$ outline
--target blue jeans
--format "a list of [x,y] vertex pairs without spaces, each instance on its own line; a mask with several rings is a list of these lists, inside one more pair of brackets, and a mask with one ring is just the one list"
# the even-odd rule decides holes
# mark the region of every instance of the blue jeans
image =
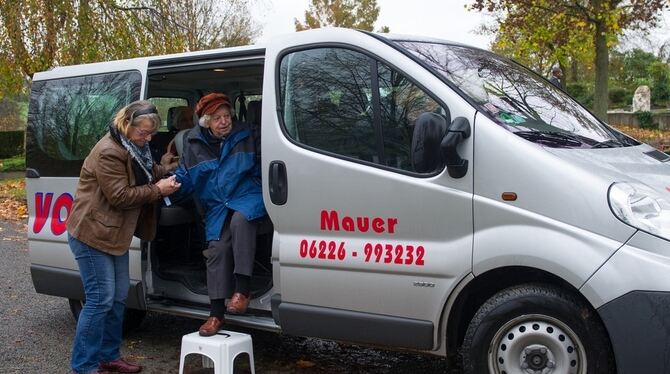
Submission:
[[97,370],[99,362],[108,362],[120,358],[120,345],[122,341],[122,327],[125,305],[129,287],[129,257],[128,252],[121,256],[116,256],[108,254],[91,247],[68,234],[68,240],[70,248],[78,264],[84,288],[86,301],[78,319],[72,353],[71,364],[73,370],[78,373],[85,373]]

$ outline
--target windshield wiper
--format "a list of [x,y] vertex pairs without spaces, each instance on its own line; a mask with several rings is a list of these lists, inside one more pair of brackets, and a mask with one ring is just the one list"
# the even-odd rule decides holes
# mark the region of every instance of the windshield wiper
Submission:
[[592,145],[592,148],[614,148],[623,146],[623,145],[620,141],[612,139],[611,139],[604,141],[596,143],[597,144]]
[[519,136],[531,141],[551,146],[556,146],[579,147],[586,144],[580,136],[574,134],[554,131],[519,131],[514,133]]

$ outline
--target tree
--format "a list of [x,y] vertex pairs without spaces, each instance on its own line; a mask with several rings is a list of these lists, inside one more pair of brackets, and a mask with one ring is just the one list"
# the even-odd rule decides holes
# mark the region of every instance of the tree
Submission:
[[21,92],[27,87],[33,74],[57,66],[196,50],[249,43],[257,34],[247,9],[253,0],[230,0],[223,4],[206,0],[187,0],[176,2],[168,0],[82,0],[78,1],[60,0],[15,0],[0,2],[0,96]]
[[[305,15],[304,24],[297,19],[294,19],[295,29],[299,31],[330,26],[359,29],[372,31],[379,14],[379,8],[376,0],[312,0],[309,10],[305,11]],[[388,26],[383,26],[380,31],[383,32],[389,32]]]
[[[474,0],[470,8],[480,11],[485,10],[502,14],[500,27],[522,30],[523,34],[540,36],[546,40],[555,40],[557,45],[568,46],[576,46],[571,40],[580,40],[579,34],[587,33],[592,41],[594,50],[595,81],[594,112],[599,118],[605,118],[608,104],[608,74],[609,48],[617,43],[618,38],[624,29],[642,29],[655,26],[659,20],[660,11],[668,7],[668,0],[591,0],[585,1],[563,0]],[[560,42],[566,38],[569,42]],[[549,24],[556,21],[554,25]]]
[[[670,98],[670,68],[664,60],[663,55],[658,55],[635,48],[624,53],[615,51],[610,55],[610,81],[613,85],[615,94],[622,90],[626,91],[625,101],[630,105],[630,98],[638,86],[643,85],[648,85],[651,89],[651,100],[653,106],[665,106]],[[613,92],[609,92],[611,98]]]
[[171,41],[174,45],[173,49],[167,52],[193,51],[231,46],[250,44],[259,31],[251,18],[248,8],[253,4],[254,0],[229,0],[224,2],[205,0],[184,0],[175,2],[166,0],[150,0],[149,6],[120,8],[126,11],[144,11],[151,23],[155,35],[163,37],[153,39],[159,41]]
[[548,15],[536,9],[532,9],[533,14],[529,14],[525,18],[534,19],[540,19],[545,16],[544,22],[540,22],[531,29],[522,27],[505,21],[502,13],[495,17],[500,26],[494,30],[484,28],[484,31],[497,35],[491,46],[495,52],[510,57],[537,72],[544,75],[549,73],[553,65],[559,64],[565,74],[565,80],[577,81],[579,77],[578,68],[583,62],[593,58],[593,45],[590,38],[590,30],[586,23],[573,24],[564,14],[557,13]]

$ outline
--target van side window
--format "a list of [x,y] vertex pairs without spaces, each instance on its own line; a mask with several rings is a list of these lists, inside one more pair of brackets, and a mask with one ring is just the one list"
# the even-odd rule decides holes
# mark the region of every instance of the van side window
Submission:
[[293,139],[307,146],[353,158],[378,163],[371,103],[371,69],[372,59],[358,52],[336,48],[320,48],[290,54],[283,59],[281,67],[282,97],[286,129]]
[[427,112],[432,112],[443,114],[447,111],[425,92],[409,80],[402,74],[379,62],[378,67],[378,78],[381,113],[381,122],[384,146],[385,165],[403,170],[414,171],[411,161],[411,143],[415,123],[420,114]]
[[30,106],[31,110],[28,114],[28,121],[26,166],[37,170],[41,176],[78,176],[84,159],[95,144],[108,130],[114,114],[121,108],[131,102],[139,99],[142,79],[140,72],[132,71],[33,82],[30,98]]
[[342,48],[316,48],[290,53],[282,58],[280,68],[280,98],[284,125],[289,137],[299,143],[314,149],[336,154],[347,158],[386,166],[415,173],[411,161],[411,140],[415,121],[422,112],[446,113],[445,109],[420,88],[399,72],[360,52]]

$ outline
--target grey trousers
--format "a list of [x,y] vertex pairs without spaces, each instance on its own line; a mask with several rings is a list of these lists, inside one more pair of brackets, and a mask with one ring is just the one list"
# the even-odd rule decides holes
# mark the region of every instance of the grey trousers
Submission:
[[210,241],[207,248],[203,253],[206,259],[208,292],[210,299],[220,299],[230,297],[235,289],[235,283],[234,274],[252,276],[255,258],[256,246],[256,236],[258,228],[258,223],[254,221],[250,222],[240,213],[232,210],[233,214],[225,222],[222,230],[221,239],[217,241]]

